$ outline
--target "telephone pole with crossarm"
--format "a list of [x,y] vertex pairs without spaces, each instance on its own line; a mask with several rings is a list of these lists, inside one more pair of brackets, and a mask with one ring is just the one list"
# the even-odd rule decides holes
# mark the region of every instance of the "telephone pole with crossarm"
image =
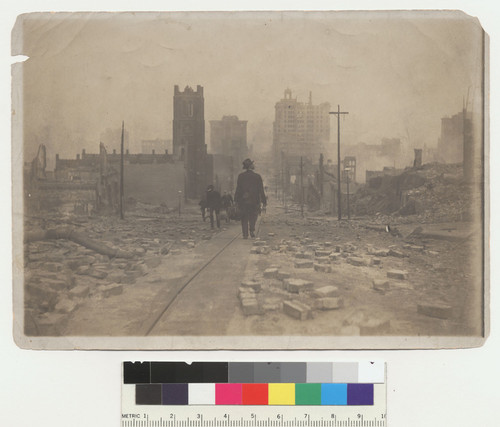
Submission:
[[341,182],[340,155],[340,115],[343,114],[350,114],[347,112],[341,112],[340,109],[340,105],[338,105],[338,111],[330,112],[328,113],[337,115],[338,133],[338,165],[337,169],[338,191],[337,195],[338,203],[338,220],[341,220],[342,217],[341,212]]

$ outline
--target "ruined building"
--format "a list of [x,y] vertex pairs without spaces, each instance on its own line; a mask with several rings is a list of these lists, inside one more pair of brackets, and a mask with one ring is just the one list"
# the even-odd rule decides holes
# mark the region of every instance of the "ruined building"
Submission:
[[199,198],[204,192],[207,184],[212,182],[211,170],[214,168],[209,164],[212,160],[207,154],[207,148],[205,142],[204,104],[203,87],[198,85],[196,91],[188,86],[181,92],[178,85],[175,85],[174,90],[173,143],[173,153],[175,157],[184,161],[185,173],[185,198]]
[[297,158],[303,157],[312,160],[316,160],[328,144],[330,135],[330,126],[329,117],[330,103],[324,103],[317,105],[313,105],[312,100],[312,95],[310,94],[308,103],[297,102],[297,98],[292,98],[292,90],[286,89],[284,93],[284,98],[275,104],[275,120],[273,126],[273,151],[275,163],[279,162],[281,157],[281,151],[290,161],[295,162]]
[[470,141],[472,126],[472,114],[465,111],[463,111],[450,117],[443,117],[441,120],[441,134],[438,140],[438,152],[440,157],[440,161],[444,163],[459,163],[463,162],[466,149],[467,137]]

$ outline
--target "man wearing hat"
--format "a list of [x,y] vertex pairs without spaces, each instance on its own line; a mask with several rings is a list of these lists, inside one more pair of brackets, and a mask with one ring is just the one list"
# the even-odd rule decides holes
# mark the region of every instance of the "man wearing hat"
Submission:
[[243,238],[247,240],[249,232],[251,237],[255,237],[255,226],[261,205],[265,208],[267,203],[267,199],[264,191],[263,182],[261,176],[254,172],[254,162],[248,158],[243,161],[244,172],[240,173],[237,180],[237,185],[234,199],[240,209]]

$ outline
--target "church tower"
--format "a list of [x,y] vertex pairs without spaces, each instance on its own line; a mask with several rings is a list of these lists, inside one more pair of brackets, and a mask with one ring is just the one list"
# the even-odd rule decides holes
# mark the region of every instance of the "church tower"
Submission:
[[174,90],[173,140],[173,153],[176,158],[184,161],[185,171],[185,198],[200,198],[204,193],[208,178],[207,163],[207,148],[205,142],[204,104],[203,87],[198,85],[196,91],[187,85],[182,93],[176,84]]

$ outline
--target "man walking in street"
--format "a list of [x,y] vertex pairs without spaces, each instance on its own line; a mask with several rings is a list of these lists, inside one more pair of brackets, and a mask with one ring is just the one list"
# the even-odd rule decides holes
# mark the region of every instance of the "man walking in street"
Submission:
[[220,216],[219,216],[221,204],[221,197],[219,192],[215,190],[213,185],[208,185],[206,193],[206,199],[207,207],[209,210],[210,221],[212,230],[214,227],[214,212],[216,219],[217,227],[220,228]]
[[251,237],[255,237],[255,225],[261,206],[265,209],[267,203],[267,199],[264,191],[263,182],[261,176],[254,172],[254,162],[250,159],[245,159],[243,163],[243,168],[245,172],[240,173],[237,180],[237,186],[234,199],[238,206],[241,214],[241,219],[243,238],[248,239],[249,231]]

